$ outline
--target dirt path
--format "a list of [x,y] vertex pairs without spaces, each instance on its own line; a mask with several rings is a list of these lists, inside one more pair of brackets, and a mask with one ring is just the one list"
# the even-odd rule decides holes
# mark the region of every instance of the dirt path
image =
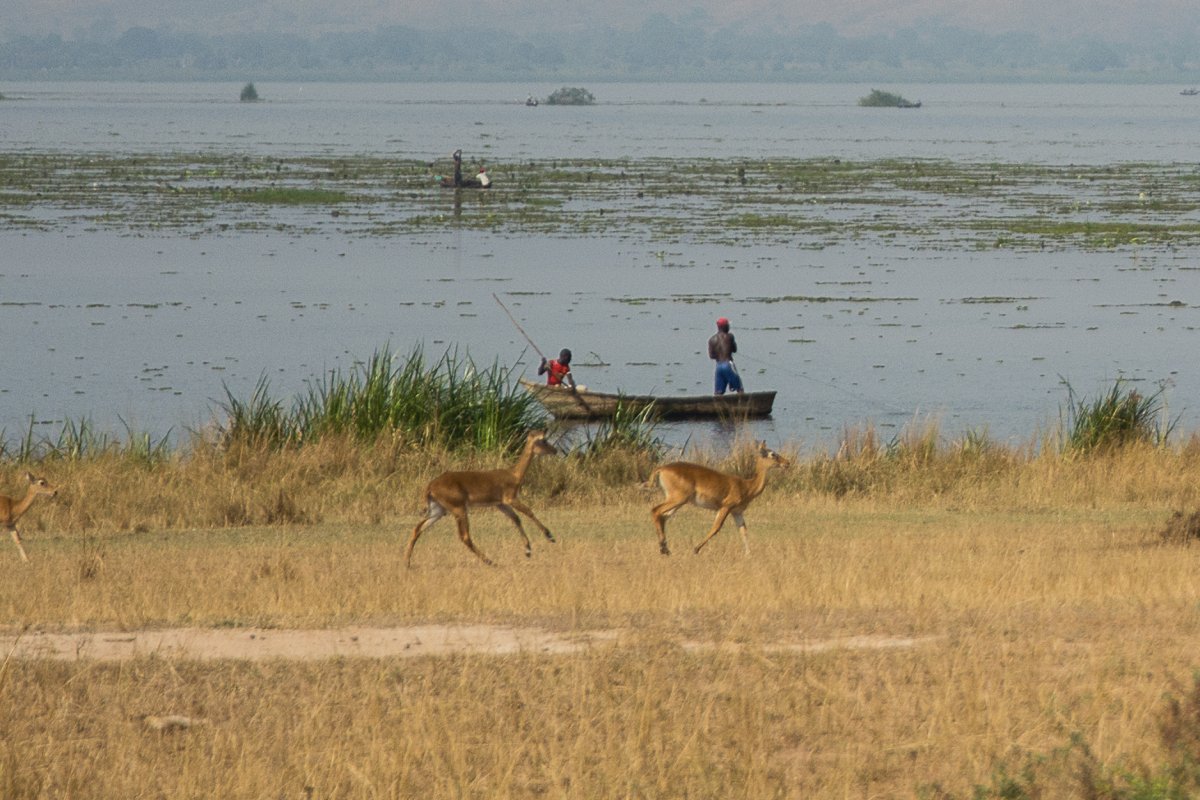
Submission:
[[[148,656],[187,660],[266,659],[314,660],[341,657],[390,658],[461,654],[500,655],[527,653],[558,655],[578,653],[596,648],[621,645],[622,633],[614,629],[561,634],[541,629],[488,625],[427,625],[385,628],[354,627],[335,629],[288,630],[278,629],[212,629],[190,628],[118,632],[50,633],[33,632],[0,636],[0,653],[4,658],[116,661]],[[857,636],[844,638],[775,644],[760,650],[773,653],[820,652],[839,648],[858,649],[910,648],[931,640],[903,637]],[[683,641],[678,645],[691,651],[740,649],[737,644]]]

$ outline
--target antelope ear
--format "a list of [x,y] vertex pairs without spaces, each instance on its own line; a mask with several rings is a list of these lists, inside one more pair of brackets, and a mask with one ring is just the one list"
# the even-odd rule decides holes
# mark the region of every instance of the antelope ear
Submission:
[[36,482],[36,477],[32,473],[27,471],[25,474],[27,481],[32,484]]

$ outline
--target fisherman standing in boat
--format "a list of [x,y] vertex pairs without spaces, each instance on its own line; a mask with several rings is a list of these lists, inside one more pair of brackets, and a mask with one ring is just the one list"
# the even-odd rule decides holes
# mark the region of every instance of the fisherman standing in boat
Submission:
[[722,317],[717,320],[717,333],[710,337],[708,344],[709,357],[716,362],[714,389],[714,395],[723,395],[729,389],[741,394],[744,390],[740,377],[733,363],[732,357],[737,351],[737,345],[734,337],[730,330],[730,324],[727,318]]
[[454,163],[453,186],[456,187],[463,187],[462,168],[462,153],[461,149],[457,149],[452,155]]
[[572,354],[569,349],[563,348],[557,360],[547,360],[543,355],[538,371],[538,375],[547,374],[547,386],[566,386],[572,390],[576,390],[576,384],[570,369]]
[[452,154],[454,165],[453,178],[438,176],[441,186],[447,188],[479,188],[488,189],[492,181],[486,171],[486,167],[481,166],[475,178],[464,178],[462,172],[462,152],[460,148]]

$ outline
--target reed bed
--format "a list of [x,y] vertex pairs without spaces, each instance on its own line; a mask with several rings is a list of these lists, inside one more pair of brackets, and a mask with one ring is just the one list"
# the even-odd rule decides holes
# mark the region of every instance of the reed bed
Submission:
[[226,390],[225,419],[218,434],[222,445],[275,448],[299,447],[329,436],[347,436],[360,443],[374,443],[382,437],[401,438],[413,448],[445,447],[507,452],[521,445],[526,431],[546,418],[535,400],[519,386],[510,370],[495,362],[485,370],[450,350],[431,363],[419,347],[402,357],[384,346],[349,374],[336,370],[311,382],[307,393],[292,400],[290,404],[271,395],[268,381],[261,379],[249,399],[241,399]]

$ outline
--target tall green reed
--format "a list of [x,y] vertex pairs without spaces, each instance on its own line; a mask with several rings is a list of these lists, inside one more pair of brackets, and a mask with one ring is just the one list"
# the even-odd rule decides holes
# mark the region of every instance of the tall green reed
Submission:
[[123,420],[124,436],[100,430],[90,418],[68,419],[63,422],[56,436],[42,435],[34,432],[33,417],[25,433],[14,442],[0,431],[0,460],[19,464],[55,460],[80,461],[108,456],[120,457],[150,465],[166,460],[173,452],[170,432],[161,437],[156,437],[147,432],[135,430]]
[[653,404],[640,406],[618,399],[613,415],[584,430],[582,440],[571,450],[572,454],[585,458],[594,458],[616,452],[644,453],[655,458],[661,457],[666,445],[655,433],[657,417]]
[[1118,378],[1106,392],[1090,400],[1077,397],[1071,385],[1064,380],[1068,391],[1068,397],[1066,413],[1064,450],[1084,453],[1134,442],[1147,442],[1159,445],[1165,444],[1178,422],[1178,418],[1172,419],[1168,416],[1164,393],[1164,386],[1160,385],[1153,393],[1146,395],[1126,386],[1127,381]]
[[332,435],[348,436],[360,442],[372,442],[385,435],[397,435],[415,447],[436,446],[494,451],[515,450],[528,430],[545,423],[545,415],[534,399],[519,386],[512,369],[495,362],[485,370],[450,349],[435,361],[429,362],[420,346],[401,357],[385,347],[348,372],[333,370],[309,382],[307,392],[297,397],[289,409],[271,396],[264,378],[248,400],[238,400],[227,388],[226,423],[220,427],[225,442],[252,442],[274,447],[293,446]]

